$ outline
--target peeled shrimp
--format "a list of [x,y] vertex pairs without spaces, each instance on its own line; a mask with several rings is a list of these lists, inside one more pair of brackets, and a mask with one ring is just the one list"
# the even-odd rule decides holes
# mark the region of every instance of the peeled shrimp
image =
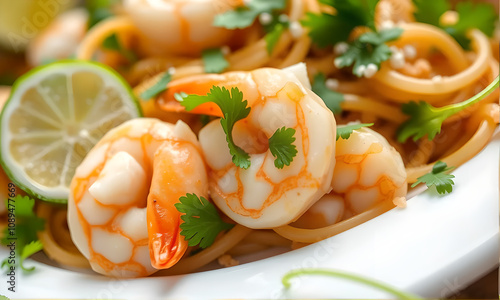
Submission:
[[87,155],[77,170],[71,184],[71,189],[68,205],[68,223],[73,241],[80,251],[89,261],[94,271],[110,276],[119,277],[130,277],[147,276],[159,269],[170,268],[184,255],[188,244],[180,233],[180,214],[174,206],[180,197],[188,193],[194,193],[200,196],[207,197],[208,186],[205,167],[196,136],[185,123],[179,122],[175,125],[152,119],[134,119],[123,124],[108,132]]
[[124,7],[137,27],[146,38],[145,42],[145,48],[150,48],[149,52],[156,52],[157,55],[163,52],[188,55],[198,54],[202,50],[221,46],[226,44],[232,37],[234,32],[220,27],[213,26],[214,19],[216,15],[231,9],[242,3],[242,0],[186,0],[182,1],[176,0],[124,0]]
[[384,201],[392,201],[398,204],[404,203],[407,190],[406,172],[400,155],[387,141],[383,136],[368,128],[355,130],[347,140],[339,139],[336,143],[336,164],[333,175],[332,184],[333,190],[320,199],[292,225],[296,227],[311,229],[329,226],[363,212]]
[[337,143],[337,150],[336,154],[337,164],[334,171],[332,183],[333,188],[332,193],[342,196],[345,200],[345,218],[352,214],[358,214],[369,209],[378,203],[385,201],[399,201],[397,198],[406,196],[407,190],[406,171],[401,156],[387,141],[382,135],[368,128],[363,128],[355,131],[347,140],[339,139]]
[[[251,108],[251,112],[247,118],[236,123],[233,132],[235,143],[250,154],[251,166],[246,170],[233,165],[227,144],[225,135],[218,119],[210,123],[199,131],[199,139],[209,170],[209,181],[210,195],[217,206],[227,215],[235,221],[250,228],[271,228],[287,224],[298,218],[304,211],[326,193],[330,191],[331,180],[335,163],[335,140],[336,124],[333,115],[320,98],[307,88],[307,79],[303,79],[304,85],[292,71],[265,68],[247,72],[233,72],[220,75],[211,74],[195,76],[174,82],[170,85],[167,93],[163,95],[164,105],[168,105],[172,93],[183,91],[189,94],[206,94],[213,85],[223,86],[227,88],[238,87]],[[295,128],[295,142],[298,152],[290,165],[278,170],[274,164],[274,158],[268,148],[267,140],[279,127]],[[198,108],[197,112],[204,113],[217,114],[217,108],[207,104]],[[307,78],[304,64],[294,68],[300,78]]]
[[384,201],[391,201],[399,205],[405,202],[405,198],[407,191],[406,171],[401,156],[387,141],[383,136],[368,128],[364,128],[354,131],[347,140],[339,139],[336,143],[336,164],[333,175],[332,184],[333,190],[324,196],[296,221],[293,226],[310,229],[328,226],[361,213]]
[[322,197],[307,210],[297,221],[292,224],[292,226],[300,228],[311,229],[319,228],[328,226],[336,223],[342,220],[343,215],[345,207],[344,200],[340,196],[332,194],[327,194]]
[[60,15],[33,40],[30,43],[27,49],[27,59],[31,66],[36,66],[42,64],[47,61],[52,60],[68,58],[74,53],[85,34],[87,30],[88,14],[85,9],[81,8],[68,11]]

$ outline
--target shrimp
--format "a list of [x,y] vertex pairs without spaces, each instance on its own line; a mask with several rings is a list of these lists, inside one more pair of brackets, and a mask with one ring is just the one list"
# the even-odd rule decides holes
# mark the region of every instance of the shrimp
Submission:
[[342,220],[344,212],[345,207],[344,200],[340,196],[333,194],[327,194],[322,197],[315,203],[296,221],[291,225],[295,227],[301,228],[312,229],[324,227],[334,224]]
[[[186,0],[182,1],[176,0],[124,0],[124,6],[125,10],[130,16],[137,27],[146,38],[145,47],[160,54],[166,52],[175,54],[192,55],[198,54],[204,49],[219,47],[228,43],[233,36],[234,31],[231,31],[224,28],[213,26],[215,16],[242,4],[243,0]],[[168,35],[164,32],[168,28]]]
[[180,121],[175,125],[152,119],[142,118],[126,122],[107,133],[94,147],[78,167],[71,183],[68,205],[68,223],[72,239],[80,251],[89,261],[94,271],[110,276],[119,277],[134,277],[150,275],[158,269],[169,268],[181,258],[187,249],[187,243],[180,233],[180,214],[174,206],[180,197],[188,193],[194,193],[207,198],[208,188],[205,166],[196,136],[186,124]]
[[80,43],[83,39],[87,29],[88,14],[85,9],[81,8],[68,11],[58,16],[30,43],[27,49],[27,61],[33,66],[40,65],[49,60],[61,59],[70,57],[75,51]]
[[[259,69],[249,72],[232,72],[219,75],[211,74],[199,75],[173,82],[166,93],[161,97],[162,105],[170,105],[174,93],[183,91],[188,94],[206,94],[213,85],[221,85],[227,88],[238,87],[251,109],[247,118],[236,123],[233,132],[235,143],[250,154],[251,166],[247,169],[241,169],[233,164],[228,148],[225,134],[218,119],[213,121],[200,130],[199,139],[206,162],[209,167],[209,190],[213,201],[225,214],[238,223],[251,228],[271,228],[287,224],[295,220],[325,193],[329,192],[335,163],[335,144],[336,124],[333,114],[319,97],[309,90],[305,65],[301,64],[293,69],[283,70],[267,68]],[[298,152],[289,166],[279,169],[274,166],[274,158],[268,148],[268,138],[272,136],[277,129],[284,127],[295,129],[295,143]],[[221,114],[215,106],[202,104],[196,112],[216,115]]]
[[397,204],[404,203],[407,190],[407,176],[401,156],[387,141],[382,135],[368,128],[363,128],[354,131],[347,140],[339,139],[336,143],[336,165],[333,173],[332,186],[332,191],[324,196],[317,202],[294,223],[295,226],[309,229],[329,226],[363,212],[384,201],[392,201]]

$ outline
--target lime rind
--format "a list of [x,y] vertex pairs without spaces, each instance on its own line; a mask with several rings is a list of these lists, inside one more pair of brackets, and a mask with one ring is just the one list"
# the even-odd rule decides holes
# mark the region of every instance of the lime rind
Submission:
[[[37,67],[31,70],[16,80],[12,87],[10,95],[4,106],[0,116],[0,130],[3,134],[8,125],[7,121],[11,119],[4,116],[7,114],[11,114],[20,104],[22,96],[28,89],[33,87],[44,79],[45,74],[50,75],[57,73],[61,73],[68,76],[77,72],[84,71],[96,72],[103,80],[106,85],[109,85],[118,91],[120,96],[131,99],[130,101],[122,99],[122,103],[129,106],[130,113],[136,115],[132,117],[141,117],[143,116],[141,107],[130,86],[117,72],[109,67],[96,62],[73,60],[62,60],[51,64]],[[44,186],[28,178],[25,172],[19,164],[13,161],[10,152],[8,148],[11,143],[5,143],[2,135],[2,142],[0,145],[0,163],[8,177],[20,188],[30,195],[45,201],[63,204],[67,202],[69,187],[63,188],[56,190],[44,191]],[[111,77],[115,82],[110,82]]]

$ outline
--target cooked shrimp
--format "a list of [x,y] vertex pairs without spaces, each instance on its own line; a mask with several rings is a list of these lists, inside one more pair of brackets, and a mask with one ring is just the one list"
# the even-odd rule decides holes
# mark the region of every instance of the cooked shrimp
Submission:
[[383,136],[368,128],[363,128],[354,131],[347,140],[339,139],[336,143],[336,165],[334,169],[332,183],[333,190],[328,194],[324,196],[298,219],[294,226],[307,229],[325,227],[363,212],[384,201],[392,201],[396,204],[404,201],[407,190],[406,171],[401,156],[387,141]]
[[[238,87],[251,108],[249,116],[235,125],[233,133],[235,143],[250,154],[251,165],[247,170],[234,166],[227,145],[225,134],[218,120],[211,122],[199,132],[200,143],[209,169],[209,185],[211,198],[223,212],[235,221],[250,228],[271,228],[287,224],[298,218],[305,210],[331,189],[330,185],[334,164],[336,122],[333,115],[320,98],[303,85],[298,77],[307,78],[304,64],[295,68],[299,76],[289,71],[267,68],[246,72],[233,72],[220,75],[200,75],[176,82],[169,86],[169,90],[163,97],[167,104],[174,91],[183,91],[189,94],[206,94],[213,85],[221,85],[227,88]],[[268,148],[268,139],[279,127],[295,128],[295,142],[298,152],[289,166],[279,169],[274,166],[274,158]],[[199,106],[198,113],[217,114],[217,109],[209,105]],[[308,86],[307,80],[302,80]]]
[[343,215],[345,206],[344,201],[340,196],[332,194],[326,194],[309,208],[297,221],[292,224],[295,227],[310,229],[325,227],[336,223],[342,220]]
[[44,63],[45,61],[68,58],[74,53],[85,34],[87,29],[88,14],[85,9],[80,8],[71,10],[60,15],[29,44],[27,51],[27,60],[33,67]]
[[187,249],[187,243],[180,234],[180,214],[174,206],[180,197],[188,193],[194,193],[200,196],[207,197],[208,186],[205,167],[196,136],[185,123],[179,122],[174,125],[154,119],[134,119],[119,126],[107,133],[88,154],[77,170],[71,184],[71,189],[68,205],[68,222],[72,238],[75,244],[96,272],[115,277],[134,277],[150,275],[158,269],[169,268],[181,258]]
[[347,140],[339,139],[336,144],[336,157],[337,163],[334,170],[332,185],[333,188],[332,193],[341,196],[345,202],[345,207],[344,218],[360,213],[369,209],[378,203],[385,201],[399,201],[399,197],[405,197],[407,190],[406,171],[400,154],[389,144],[385,138],[378,133],[368,128],[364,128],[354,131]]
[[[147,39],[145,48],[149,48],[155,54],[161,54],[161,52],[165,52],[188,55],[197,54],[204,49],[219,47],[226,44],[232,37],[234,32],[220,27],[213,26],[214,19],[216,15],[242,4],[242,0],[186,0],[182,1],[176,0],[124,0],[124,7],[138,28]],[[165,32],[168,28],[168,34]]]

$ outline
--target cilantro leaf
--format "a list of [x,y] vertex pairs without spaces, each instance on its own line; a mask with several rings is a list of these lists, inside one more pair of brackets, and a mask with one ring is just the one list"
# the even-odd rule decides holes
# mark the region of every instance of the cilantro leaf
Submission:
[[[16,263],[25,271],[31,271],[33,268],[28,269],[23,266],[24,259],[41,250],[43,247],[37,236],[37,232],[44,229],[45,220],[36,216],[33,211],[35,200],[27,196],[18,195],[11,200],[6,202],[7,207],[8,217],[15,219],[15,229],[9,231],[9,227],[4,229],[2,239],[0,240],[0,244],[7,246],[13,242],[15,243],[16,256],[15,259]],[[1,268],[5,267],[9,268],[11,265],[8,257],[2,261]]]
[[451,9],[451,6],[448,0],[431,0],[433,1],[425,0],[413,0],[413,2],[415,9],[414,15],[415,19],[419,22],[430,24],[439,27],[440,25],[439,21],[442,14]]
[[330,3],[337,11],[337,15],[341,15],[348,18],[352,20],[356,20],[356,23],[362,26],[366,26],[375,31],[375,24],[374,20],[375,10],[377,4],[380,0],[331,0],[329,1],[325,1],[325,3]]
[[359,36],[354,42],[350,44],[346,52],[344,53],[335,60],[335,65],[339,68],[353,66],[353,73],[359,77],[364,75],[356,71],[362,66],[366,67],[370,64],[374,64],[378,67],[380,67],[381,62],[385,61],[390,58],[392,52],[388,46],[384,43],[397,39],[401,34],[403,30],[400,28],[395,27],[390,29],[382,30],[378,32],[367,32]]
[[428,187],[435,186],[438,193],[441,194],[451,193],[453,188],[452,185],[454,185],[452,178],[455,178],[455,176],[447,173],[456,167],[448,167],[447,164],[441,161],[437,161],[434,165],[431,172],[417,178],[417,182],[413,183],[411,187],[414,187],[421,183],[425,183]]
[[343,125],[337,126],[336,136],[336,140],[340,140],[338,139],[341,138],[347,140],[351,135],[354,130],[356,130],[360,129],[364,127],[369,127],[373,125],[373,123],[360,123],[362,124]]
[[204,69],[206,73],[220,73],[226,69],[229,65],[228,61],[226,60],[222,51],[219,47],[214,49],[208,49],[203,51],[202,54],[202,58],[204,66]]
[[269,149],[274,157],[276,158],[274,162],[275,168],[282,169],[284,165],[289,166],[295,156],[296,156],[297,152],[296,146],[292,144],[296,140],[294,136],[296,129],[283,127],[276,130],[274,134],[269,139]]
[[398,128],[397,134],[399,142],[404,143],[410,136],[415,141],[427,135],[429,140],[432,140],[441,130],[442,123],[449,117],[457,113],[482,100],[499,86],[499,77],[497,76],[494,81],[479,93],[469,99],[459,103],[437,108],[424,101],[416,102],[412,101],[402,105],[402,112],[411,117]]
[[350,34],[351,30],[358,26],[366,26],[374,30],[374,17],[375,7],[379,0],[331,0],[320,2],[333,7],[336,11],[335,15],[327,13],[316,14],[312,13],[307,13],[305,18],[301,22],[303,26],[309,28],[309,35],[314,43],[321,48],[347,40]]
[[325,83],[326,81],[325,74],[319,73],[315,75],[312,86],[312,91],[318,95],[324,102],[329,109],[335,114],[342,113],[341,104],[344,100],[344,95],[341,93],[332,90],[327,87]]
[[204,96],[198,95],[187,95],[180,104],[186,108],[187,112],[204,103],[212,102],[219,106],[222,112],[223,116],[220,121],[223,129],[226,135],[226,139],[232,158],[233,163],[238,167],[246,169],[250,166],[250,158],[249,154],[235,144],[232,135],[232,131],[235,123],[240,120],[246,118],[250,112],[250,107],[247,106],[248,102],[243,99],[243,94],[237,87],[231,88],[231,93],[224,87],[213,86],[208,94]]
[[458,22],[451,26],[443,28],[455,38],[464,49],[470,49],[470,41],[466,34],[469,29],[476,28],[480,30],[488,36],[492,37],[495,27],[495,22],[499,19],[492,4],[485,3],[459,2],[456,7],[456,10],[458,14]]
[[276,45],[287,26],[281,23],[277,23],[274,27],[270,32],[266,34],[264,38],[266,42],[266,48],[269,56],[271,55]]
[[413,140],[416,141],[427,135],[429,140],[432,140],[441,130],[441,125],[450,115],[442,112],[425,101],[416,102],[412,101],[408,103],[403,104],[401,108],[403,113],[410,116],[410,119],[404,122],[398,129],[397,135],[398,137],[398,141],[402,143],[406,141],[408,138],[413,136]]
[[321,48],[325,48],[326,46],[333,45],[339,42],[347,40],[352,29],[358,25],[351,20],[326,13],[317,14],[311,13],[307,13],[305,18],[300,22],[304,27],[309,28],[309,34],[314,44]]
[[286,4],[286,0],[253,0],[248,2],[247,6],[242,6],[224,13],[216,16],[214,22],[214,26],[219,27],[223,27],[229,29],[244,28],[248,27],[253,24],[253,23],[260,13],[270,13],[274,10],[281,10],[285,8]]
[[389,29],[381,30],[377,32],[367,32],[359,36],[359,41],[363,43],[368,43],[373,45],[377,45],[381,44],[398,39],[403,32],[403,29],[398,27],[394,27]]
[[148,100],[156,96],[166,90],[167,88],[168,83],[171,81],[172,77],[171,73],[167,70],[154,85],[149,88],[143,92],[141,93],[140,97],[144,100]]
[[196,194],[185,194],[187,195],[179,198],[180,203],[175,204],[175,208],[180,212],[185,214],[181,216],[181,220],[185,222],[179,226],[182,230],[180,234],[184,236],[188,242],[188,246],[193,246],[198,245],[202,248],[206,248],[213,244],[217,236],[221,231],[225,231],[230,229],[235,225],[224,222],[220,217],[214,205],[203,197],[199,198]]
[[35,268],[34,266],[30,268],[25,268],[22,262],[27,258],[32,255],[42,250],[43,249],[43,245],[41,241],[40,240],[36,240],[31,242],[25,246],[22,250],[21,255],[21,260],[20,267],[25,271],[30,272],[34,270]]
[[240,29],[248,27],[253,24],[254,21],[259,14],[254,11],[248,10],[242,7],[239,7],[234,10],[226,12],[215,17],[213,25],[217,27],[223,27],[227,29],[235,29],[239,28]]

